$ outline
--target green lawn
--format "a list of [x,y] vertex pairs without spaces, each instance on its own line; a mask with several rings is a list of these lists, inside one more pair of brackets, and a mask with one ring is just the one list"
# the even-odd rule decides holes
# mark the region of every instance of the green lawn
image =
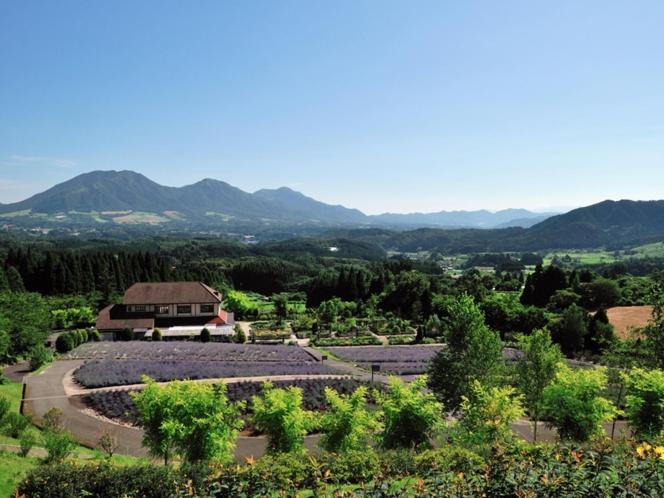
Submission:
[[5,384],[0,384],[0,396],[3,396],[9,400],[11,404],[11,410],[18,412],[20,404],[22,392],[22,384],[16,383],[9,383]]
[[0,450],[0,498],[8,498],[12,496],[15,489],[18,484],[23,478],[29,470],[36,466],[39,462],[37,458],[29,457],[25,458],[18,455]]

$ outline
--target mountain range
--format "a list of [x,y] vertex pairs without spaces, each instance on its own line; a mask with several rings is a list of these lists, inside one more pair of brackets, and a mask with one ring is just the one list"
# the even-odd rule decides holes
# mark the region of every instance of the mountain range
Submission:
[[358,210],[336,205],[325,204],[286,187],[259,190],[253,193],[246,192],[223,181],[207,179],[182,187],[163,186],[138,173],[130,171],[95,171],[77,176],[20,202],[0,205],[0,217],[44,219],[44,215],[57,216],[59,220],[83,221],[86,214],[93,220],[126,223],[165,223],[169,221],[188,221],[212,225],[245,223],[282,223],[332,225],[370,225],[406,228],[421,227],[445,227],[492,228],[510,226],[531,226],[555,213],[536,213],[521,209],[508,209],[493,213],[487,210],[426,213],[367,215]]
[[67,227],[85,227],[95,233],[110,229],[109,233],[117,233],[118,227],[136,234],[146,230],[146,225],[162,229],[190,233],[197,230],[239,234],[260,233],[263,239],[275,239],[326,232],[330,237],[338,237],[376,244],[382,248],[407,252],[425,250],[457,253],[536,250],[566,248],[620,247],[664,240],[664,201],[609,200],[556,215],[536,213],[521,209],[509,209],[493,213],[485,210],[426,213],[367,215],[358,210],[321,202],[288,188],[264,189],[249,193],[222,181],[206,179],[184,187],[162,186],[140,174],[129,171],[95,171],[80,175],[20,202],[0,205],[0,220],[3,224],[36,229],[41,231]]

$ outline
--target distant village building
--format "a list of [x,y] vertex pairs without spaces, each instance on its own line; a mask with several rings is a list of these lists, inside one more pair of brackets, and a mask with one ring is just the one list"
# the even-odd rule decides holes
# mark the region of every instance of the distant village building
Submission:
[[105,340],[116,340],[120,334],[127,329],[131,330],[135,339],[149,337],[155,328],[160,329],[163,340],[185,339],[199,336],[204,327],[211,333],[211,340],[222,340],[222,336],[233,336],[234,317],[232,313],[225,311],[221,308],[222,296],[220,292],[200,282],[170,282],[148,283],[142,282],[133,284],[124,294],[122,304],[110,305],[100,311],[95,325]]

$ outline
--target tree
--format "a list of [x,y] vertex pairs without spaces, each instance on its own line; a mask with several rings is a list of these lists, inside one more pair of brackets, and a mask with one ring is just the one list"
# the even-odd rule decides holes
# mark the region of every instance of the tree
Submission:
[[166,464],[172,452],[176,452],[189,462],[216,460],[224,462],[232,459],[237,435],[242,426],[241,413],[244,403],[233,403],[228,400],[224,383],[213,385],[188,381],[174,381],[162,386],[148,377],[144,377],[146,387],[140,392],[131,394],[138,411],[141,423],[144,428],[144,443],[153,455],[163,457]]
[[626,389],[625,406],[625,412],[632,428],[638,437],[652,440],[661,437],[664,432],[664,370],[646,370],[639,368],[634,368],[627,374],[623,374]]
[[456,409],[461,401],[461,396],[469,394],[471,382],[478,380],[485,385],[493,384],[501,370],[502,364],[502,344],[498,336],[485,325],[482,312],[469,296],[463,295],[449,308],[447,346],[439,351],[429,365],[429,386],[441,401],[450,409]]
[[603,435],[603,423],[609,421],[616,415],[617,411],[613,404],[602,397],[602,393],[606,387],[607,381],[606,369],[602,367],[572,370],[568,367],[561,365],[553,382],[544,389],[543,415],[548,421],[548,425],[556,428],[561,439],[585,442]]
[[388,287],[381,299],[380,306],[384,311],[390,311],[403,318],[415,321],[420,321],[431,315],[432,303],[432,298],[430,282],[428,278],[423,274],[417,271],[407,271],[399,274],[393,284]]
[[361,386],[350,395],[343,395],[326,386],[324,393],[328,408],[322,417],[321,428],[324,432],[320,444],[323,449],[335,453],[366,449],[372,433],[379,425],[376,416],[367,408],[367,387]]
[[521,299],[522,304],[543,307],[547,305],[550,299],[556,291],[567,288],[568,284],[565,271],[557,266],[551,264],[545,271],[540,264],[535,268],[535,272],[527,277]]
[[246,335],[243,329],[240,325],[241,324],[235,324],[234,329],[235,334],[234,335],[234,342],[240,344],[242,344],[246,342]]
[[268,453],[282,453],[299,452],[303,450],[303,440],[305,436],[315,425],[314,413],[306,410],[302,406],[303,400],[302,389],[294,386],[283,388],[275,388],[271,382],[264,382],[262,396],[253,396],[252,400],[253,412],[253,419],[257,429],[267,434],[268,440]]
[[280,324],[287,318],[288,312],[288,296],[285,294],[277,294],[271,297],[274,305],[275,314]]
[[560,345],[562,351],[566,356],[571,356],[583,350],[586,337],[588,333],[587,322],[587,312],[574,304],[564,311],[560,319],[554,322],[550,326],[551,336],[554,342]]
[[651,298],[653,305],[653,318],[650,324],[642,330],[647,339],[649,349],[652,353],[652,361],[653,365],[660,369],[664,369],[664,280],[659,279],[654,283]]
[[384,431],[380,435],[381,446],[388,449],[397,448],[413,448],[429,446],[429,439],[433,433],[443,428],[444,424],[443,411],[443,404],[437,401],[434,395],[426,392],[426,377],[422,376],[413,382],[406,384],[398,378],[391,378],[387,391],[383,393],[376,391],[374,396],[382,413]]
[[200,333],[200,342],[205,343],[210,342],[211,335],[209,330],[207,328],[203,328]]
[[160,329],[159,328],[155,328],[152,333],[151,337],[152,341],[156,341],[157,342],[162,341],[162,334]]
[[620,289],[615,281],[605,278],[598,278],[595,280],[581,286],[583,305],[588,309],[596,309],[600,307],[611,307],[616,305],[621,299],[621,293]]
[[98,442],[98,446],[101,451],[105,453],[107,459],[110,460],[116,451],[118,446],[117,437],[108,431],[104,431],[100,437]]
[[8,285],[9,291],[17,293],[25,292],[25,288],[23,280],[20,274],[16,268],[11,265],[6,271],[6,277]]
[[544,330],[537,330],[530,336],[519,336],[519,348],[522,354],[517,363],[516,369],[517,375],[517,384],[524,397],[524,404],[534,425],[533,440],[537,441],[537,430],[543,407],[543,391],[554,380],[559,365],[562,360],[562,356],[557,345],[552,344],[549,333]]
[[60,463],[64,460],[74,451],[76,444],[73,438],[68,432],[61,431],[48,430],[44,432],[44,447],[47,451],[47,455],[46,459],[47,463]]
[[473,381],[469,395],[462,397],[461,408],[463,415],[453,430],[453,439],[470,446],[486,451],[499,444],[503,444],[512,439],[511,423],[524,415],[522,404],[523,397],[512,387],[485,387],[478,381]]

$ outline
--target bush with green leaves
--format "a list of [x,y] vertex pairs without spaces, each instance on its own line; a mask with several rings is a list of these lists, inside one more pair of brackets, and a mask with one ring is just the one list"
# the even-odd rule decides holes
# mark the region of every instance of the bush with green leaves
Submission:
[[649,439],[656,439],[664,436],[664,371],[658,369],[646,370],[639,368],[634,368],[628,374],[623,374],[625,382],[626,393],[625,400],[625,413],[635,434],[640,438]]
[[162,456],[166,462],[173,451],[189,462],[208,461],[212,460],[224,462],[232,459],[237,435],[242,426],[241,413],[245,405],[241,402],[233,403],[228,400],[224,383],[213,385],[188,381],[174,381],[164,385],[157,384],[153,379],[144,376],[146,387],[140,392],[131,394],[137,408],[140,422],[144,429],[144,443],[154,456]]
[[278,453],[299,452],[303,450],[303,441],[306,434],[317,426],[314,412],[303,409],[303,393],[301,388],[293,386],[285,388],[275,388],[271,382],[264,382],[262,396],[252,396],[253,422],[258,430],[265,433],[268,438],[268,453]]
[[200,333],[199,341],[205,343],[210,342],[211,335],[209,330],[207,328],[203,328]]
[[53,360],[53,354],[51,349],[41,344],[39,344],[32,349],[29,356],[30,368],[31,371],[34,371]]
[[30,422],[28,418],[16,412],[10,412],[6,413],[1,422],[2,422],[3,433],[12,438],[19,438],[22,433],[30,424]]
[[467,447],[480,451],[491,451],[496,445],[503,445],[512,440],[513,436],[510,424],[525,414],[522,404],[523,395],[518,395],[515,388],[509,386],[505,387],[485,387],[478,381],[474,381],[469,395],[462,398],[461,409],[462,416],[452,430],[452,439]]
[[376,414],[368,409],[367,396],[368,392],[366,387],[360,386],[350,395],[340,394],[330,387],[326,387],[324,393],[328,408],[321,417],[320,426],[323,432],[320,444],[324,450],[335,453],[366,449],[373,433],[379,426]]
[[26,428],[21,434],[19,438],[19,454],[24,457],[26,457],[37,441],[37,437],[33,430]]
[[10,413],[11,405],[10,401],[4,396],[0,394],[0,425],[8,413]]
[[426,376],[422,376],[408,384],[397,378],[391,378],[387,390],[383,392],[375,391],[374,396],[382,414],[383,429],[379,436],[381,444],[384,448],[413,448],[428,447],[432,436],[444,427],[444,415],[442,403],[438,402],[434,395],[425,390],[427,383]]
[[242,344],[246,342],[246,335],[242,327],[238,324],[237,323],[234,327],[234,331],[233,342],[237,343]]
[[548,425],[556,429],[560,439],[584,442],[600,437],[604,433],[602,424],[609,421],[619,413],[614,405],[602,396],[607,384],[606,368],[600,367],[574,370],[561,365],[553,382],[543,390],[543,415]]
[[153,341],[157,342],[162,341],[162,334],[160,329],[159,328],[155,328],[152,333],[151,336],[152,341]]
[[46,462],[50,464],[59,463],[63,462],[76,448],[76,444],[72,436],[64,430],[46,430],[43,435],[44,447],[47,452]]
[[379,457],[376,451],[370,446],[367,446],[362,449],[358,448],[349,449],[341,453],[328,453],[323,455],[321,462],[327,474],[332,482],[340,484],[352,484],[371,481],[379,474],[381,466]]

